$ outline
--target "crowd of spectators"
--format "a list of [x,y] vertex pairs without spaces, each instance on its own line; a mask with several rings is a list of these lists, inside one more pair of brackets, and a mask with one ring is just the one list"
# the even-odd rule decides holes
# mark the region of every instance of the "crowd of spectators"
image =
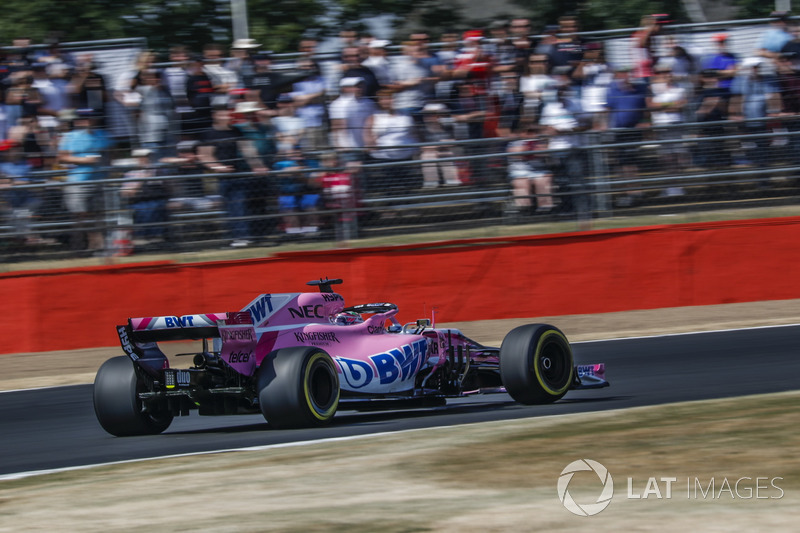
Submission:
[[[131,210],[138,237],[167,242],[170,236],[163,224],[172,212],[222,209],[228,214],[230,245],[243,247],[268,234],[313,234],[328,222],[317,213],[324,208],[336,209],[339,221],[353,217],[340,212],[357,205],[361,195],[375,192],[486,184],[495,177],[479,157],[457,162],[449,157],[507,150],[508,160],[499,179],[510,183],[516,208],[543,213],[572,209],[568,200],[553,198],[552,191],[582,181],[587,170],[578,148],[587,144],[587,133],[606,132],[606,142],[633,143],[648,139],[675,141],[684,133],[670,126],[687,122],[706,123],[698,134],[709,137],[720,135],[720,121],[741,120],[743,133],[766,133],[768,116],[800,113],[800,27],[786,14],[776,12],[758,47],[745,58],[730,53],[726,33],[714,34],[706,51],[688,50],[664,32],[668,17],[648,14],[631,40],[633,62],[614,65],[606,62],[603,43],[582,38],[576,17],[565,16],[535,39],[529,18],[493,22],[487,29],[440,34],[435,47],[428,32],[415,31],[399,44],[343,29],[336,59],[320,56],[316,39],[303,38],[289,68],[252,39],[239,39],[227,47],[209,43],[200,55],[175,45],[163,59],[144,51],[127,71],[111,79],[102,74],[91,54],[64,54],[57,46],[34,51],[29,40],[14,41],[0,63],[0,179],[3,208],[31,245],[43,240],[25,228],[45,200],[34,190],[14,187],[53,175],[71,184],[63,189],[63,209],[90,229],[93,216],[109,203],[99,186],[115,159],[134,158],[117,198]],[[664,144],[658,159],[670,168],[730,165],[730,153],[707,148],[699,154],[676,142]],[[635,177],[640,171],[636,147],[617,150],[614,161],[621,177]],[[102,250],[107,247],[98,231],[75,231],[71,245],[77,249]],[[765,166],[764,139],[747,145],[743,160],[756,166]],[[632,205],[642,197],[635,190],[618,198],[620,205]],[[275,225],[263,222],[271,212],[283,215]],[[800,130],[800,121],[787,121],[785,128]],[[681,187],[671,187],[664,194],[683,195]],[[379,165],[422,160],[422,165]],[[185,180],[155,178],[183,175]]]

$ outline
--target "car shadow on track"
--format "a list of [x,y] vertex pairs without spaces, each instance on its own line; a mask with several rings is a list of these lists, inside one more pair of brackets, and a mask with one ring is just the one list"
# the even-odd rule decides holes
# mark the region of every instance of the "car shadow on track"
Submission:
[[[627,400],[629,396],[606,396],[587,398],[567,398],[550,405],[525,406],[512,400],[498,401],[474,402],[433,407],[363,412],[345,410],[338,412],[328,429],[378,425],[394,422],[441,418],[443,423],[436,425],[451,425],[479,421],[470,419],[463,419],[464,416],[474,414],[507,411],[510,416],[496,419],[510,418],[509,419],[531,416],[529,410],[532,406],[541,410],[537,415],[563,414],[559,412],[553,412],[552,407],[580,404],[594,404],[603,402]],[[318,431],[325,431],[325,428],[310,428],[290,430],[281,430],[273,429],[265,422],[169,432],[170,435],[215,434],[229,434],[259,432],[266,430],[291,432],[299,435],[303,432],[314,432],[316,438],[340,436],[339,432],[329,435],[318,435]],[[389,426],[384,429],[388,431],[408,428],[406,422],[398,427]],[[425,427],[430,424],[424,424],[419,427]],[[459,418],[447,420],[455,416]]]

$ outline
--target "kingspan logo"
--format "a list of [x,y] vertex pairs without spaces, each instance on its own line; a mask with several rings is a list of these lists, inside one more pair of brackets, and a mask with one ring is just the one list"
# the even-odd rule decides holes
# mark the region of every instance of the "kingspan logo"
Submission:
[[[613,495],[613,480],[607,469],[601,464],[590,459],[583,459],[574,461],[565,467],[562,471],[557,483],[557,491],[560,500],[567,510],[579,516],[593,516],[604,510],[609,504]],[[568,489],[570,483],[575,473],[583,471],[593,471],[598,477],[602,485],[600,494],[594,503],[579,503],[574,500]]]

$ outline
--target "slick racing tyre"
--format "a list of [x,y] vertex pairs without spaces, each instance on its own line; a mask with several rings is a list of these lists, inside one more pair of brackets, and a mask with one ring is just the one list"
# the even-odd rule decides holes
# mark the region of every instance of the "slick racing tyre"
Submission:
[[503,385],[514,400],[527,405],[552,403],[563,397],[573,382],[574,376],[574,366],[571,348],[565,336],[558,328],[544,324],[532,324],[518,327],[509,332],[504,339],[500,349],[500,372]]
[[273,428],[292,428],[318,426],[330,423],[338,406],[340,392],[338,374],[334,361],[328,354],[319,348],[307,347],[295,347],[277,350],[267,355],[262,362],[256,374],[256,384],[261,412]]
[[126,356],[118,356],[106,361],[99,369],[94,382],[93,399],[95,413],[100,424],[108,433],[117,436],[126,436],[158,434],[167,429],[173,420],[172,414],[167,412],[160,413],[142,412],[142,403],[137,394],[144,391],[143,384],[134,367],[134,363]]

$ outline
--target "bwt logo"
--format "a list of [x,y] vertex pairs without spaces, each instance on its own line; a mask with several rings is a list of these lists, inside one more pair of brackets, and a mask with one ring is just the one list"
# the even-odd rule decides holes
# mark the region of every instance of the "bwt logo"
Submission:
[[[604,510],[610,504],[613,494],[613,480],[609,472],[602,464],[589,459],[575,460],[565,467],[560,474],[557,485],[558,496],[565,508],[574,514],[581,516],[593,516]],[[594,503],[586,503],[580,504],[574,500],[567,488],[575,473],[581,471],[593,471],[598,477],[601,485],[600,494]]]

